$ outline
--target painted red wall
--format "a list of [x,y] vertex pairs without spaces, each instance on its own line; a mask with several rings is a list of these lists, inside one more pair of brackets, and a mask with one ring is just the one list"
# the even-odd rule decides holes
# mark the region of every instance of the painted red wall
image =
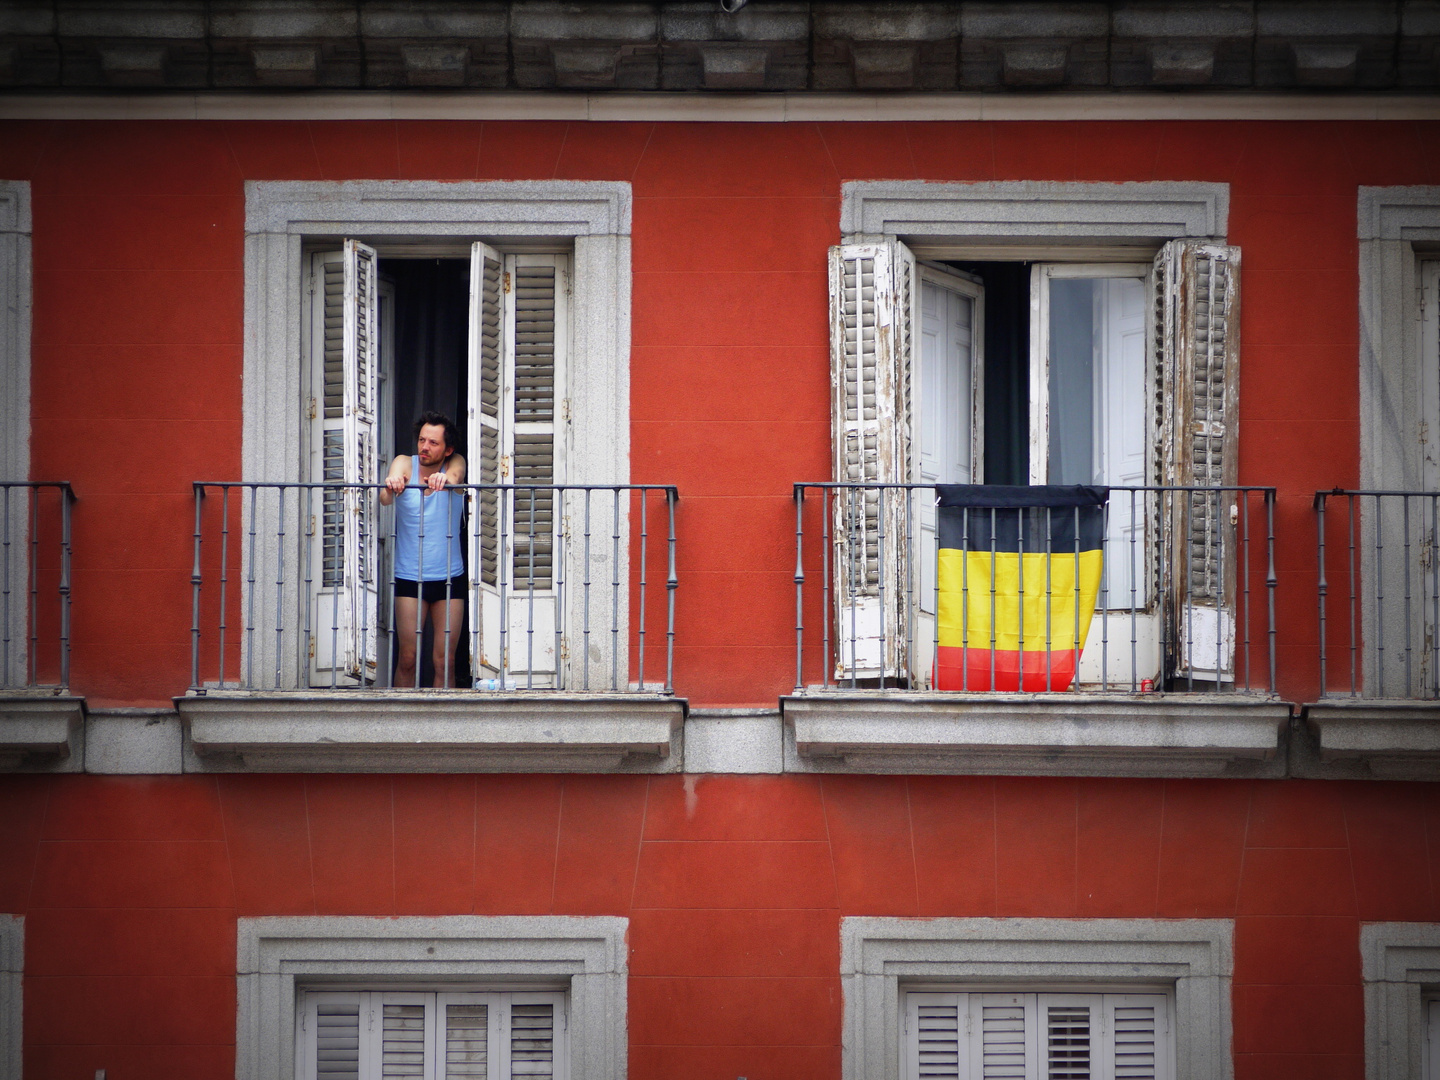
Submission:
[[1235,918],[1234,1041],[1237,1080],[1359,1080],[1363,1075],[1363,1018],[1357,933],[1362,920],[1440,920],[1440,800],[1433,784],[960,778],[488,777],[445,776],[9,777],[0,787],[0,909],[26,916],[25,1077],[34,1080],[86,1077],[105,1067],[110,1080],[233,1078],[236,916],[291,914],[610,914],[630,917],[629,1019],[631,1080],[834,1080],[839,1074],[838,920],[845,915]]
[[76,482],[73,686],[96,706],[165,703],[189,683],[191,481],[239,477],[242,333],[243,181],[277,179],[607,179],[633,184],[632,480],[678,484],[682,493],[676,690],[696,704],[770,704],[794,682],[793,482],[830,476],[825,248],[838,240],[839,186],[844,179],[1015,180],[1204,180],[1230,183],[1229,239],[1243,247],[1241,481],[1277,485],[1281,694],[1300,701],[1316,696],[1312,491],[1358,482],[1356,186],[1433,183],[1440,177],[1440,125],[1417,123],[965,123],[749,124],[355,122],[213,123],[15,122],[0,124],[0,176],[31,181],[34,207],[33,478]]

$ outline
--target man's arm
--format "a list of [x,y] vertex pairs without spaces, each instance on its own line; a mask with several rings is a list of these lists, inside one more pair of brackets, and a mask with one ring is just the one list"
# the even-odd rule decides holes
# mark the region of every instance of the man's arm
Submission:
[[438,491],[449,485],[463,484],[466,473],[466,462],[462,455],[457,452],[452,454],[448,460],[444,469],[431,474],[427,481],[428,485],[432,491]]
[[409,482],[409,477],[411,460],[408,455],[398,455],[392,462],[386,479],[384,489],[379,492],[379,501],[382,506],[391,505],[396,494],[402,491]]

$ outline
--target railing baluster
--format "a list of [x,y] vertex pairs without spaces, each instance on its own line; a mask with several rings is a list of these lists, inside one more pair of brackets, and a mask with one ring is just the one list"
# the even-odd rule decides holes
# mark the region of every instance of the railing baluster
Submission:
[[642,488],[639,494],[640,520],[639,569],[637,667],[637,688],[643,693],[645,689],[645,682],[646,606],[648,530],[647,503],[647,490]]
[[671,693],[673,688],[673,662],[675,631],[675,608],[678,583],[676,560],[676,504],[678,500],[678,490],[672,486],[665,489],[668,513],[668,536],[667,540],[668,554],[667,595],[667,651],[665,693]]
[[796,622],[796,677],[794,690],[798,695],[803,689],[803,635],[804,631],[803,608],[804,571],[803,558],[803,531],[804,485],[796,484],[794,490],[793,499],[795,506],[795,534],[796,562],[794,571]]
[[1327,664],[1327,637],[1326,602],[1328,591],[1328,583],[1326,575],[1325,556],[1326,549],[1325,526],[1326,494],[1318,491],[1313,503],[1317,518],[1318,620],[1319,650],[1319,698],[1325,698],[1328,693]]
[[612,567],[611,624],[611,690],[619,690],[618,667],[621,646],[619,626],[620,556],[620,522],[621,518],[620,487],[611,488],[612,498],[612,526],[613,532],[611,562]]

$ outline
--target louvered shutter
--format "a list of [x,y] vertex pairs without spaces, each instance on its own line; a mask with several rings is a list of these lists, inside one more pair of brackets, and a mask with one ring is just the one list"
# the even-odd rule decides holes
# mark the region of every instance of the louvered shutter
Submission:
[[491,1048],[500,1042],[501,1009],[494,994],[458,994],[442,993],[437,996],[439,1034],[443,1048],[441,1066],[437,1075],[445,1080],[489,1080],[493,1077]]
[[1169,1000],[1164,994],[1105,994],[1104,1001],[1103,1077],[1109,1080],[1171,1080],[1174,1075],[1170,1034]]
[[300,1012],[300,1029],[296,1042],[297,1076],[309,1080],[361,1080],[362,998],[367,996],[359,993],[311,993],[306,994]]
[[555,637],[557,590],[562,583],[556,572],[559,503],[550,485],[563,483],[563,404],[568,341],[569,260],[563,255],[499,255],[479,243],[472,250],[471,334],[472,444],[480,447],[482,482],[515,486],[482,506],[478,519],[482,610],[477,621],[483,670],[489,675],[508,674],[531,685],[553,685],[556,672]]
[[428,1080],[434,1073],[433,1064],[436,1060],[435,994],[386,992],[372,994],[372,1009],[379,1019],[378,1071],[372,1069],[371,1074],[383,1080]]
[[[501,484],[502,390],[504,318],[505,310],[502,294],[502,258],[496,251],[477,241],[471,248],[468,369],[469,402],[468,415],[469,482],[479,484]],[[470,512],[470,572],[475,588],[470,589],[472,652],[480,669],[494,676],[503,669],[499,629],[500,607],[499,526],[500,496],[495,490],[481,490]]]
[[[1170,484],[1182,486],[1232,486],[1237,483],[1239,287],[1239,248],[1194,241],[1174,241],[1163,247],[1155,262],[1157,360],[1160,366],[1163,473]],[[1237,578],[1236,521],[1238,503],[1236,495],[1197,492],[1173,499],[1165,521],[1168,554],[1162,588],[1170,600],[1170,671],[1218,681],[1233,680]]]
[[[830,279],[834,480],[852,484],[900,484],[910,480],[913,312],[917,284],[914,257],[903,244],[895,241],[881,244],[843,245],[830,249]],[[909,552],[904,493],[897,490],[839,490],[834,500],[833,523],[837,678],[899,678],[906,674],[904,614]]]
[[541,992],[531,993],[513,992],[502,995],[505,1010],[503,1042],[507,1056],[507,1071],[502,1075],[513,1080],[569,1080],[568,1020],[565,995],[558,993]]
[[317,254],[312,264],[312,313],[310,351],[316,374],[314,437],[318,457],[314,479],[338,485],[323,491],[311,507],[314,532],[312,544],[313,617],[308,620],[312,659],[311,680],[320,685],[375,677],[377,656],[378,558],[374,492],[339,488],[339,484],[373,484],[377,483],[378,353],[379,298],[375,250],[355,241],[346,241],[342,251]]
[[1048,1080],[1096,1080],[1103,1075],[1097,1064],[1098,1050],[1100,996],[1088,994],[1039,994],[1037,1002],[1037,1015],[1042,1028],[1041,1036],[1043,1060],[1042,1075]]
[[1034,995],[1011,993],[979,993],[970,995],[972,1024],[970,1075],[981,1080],[1036,1080],[1039,1059]]
[[970,1074],[966,1043],[968,1023],[968,995],[952,993],[907,993],[906,998],[904,1066],[903,1072],[904,1080],[966,1080]]

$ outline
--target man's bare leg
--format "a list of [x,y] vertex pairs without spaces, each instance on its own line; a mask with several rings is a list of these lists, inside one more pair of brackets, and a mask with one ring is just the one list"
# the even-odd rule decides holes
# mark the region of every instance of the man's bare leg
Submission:
[[454,659],[461,632],[465,600],[453,597],[449,602],[443,600],[429,605],[429,615],[432,623],[433,637],[432,657],[435,675],[434,685],[438,687],[449,687],[454,685]]
[[416,664],[418,635],[416,631],[416,622],[419,609],[418,598],[396,596],[394,600],[395,608],[395,631],[398,648],[397,665],[393,685],[400,688],[412,688],[416,686]]

